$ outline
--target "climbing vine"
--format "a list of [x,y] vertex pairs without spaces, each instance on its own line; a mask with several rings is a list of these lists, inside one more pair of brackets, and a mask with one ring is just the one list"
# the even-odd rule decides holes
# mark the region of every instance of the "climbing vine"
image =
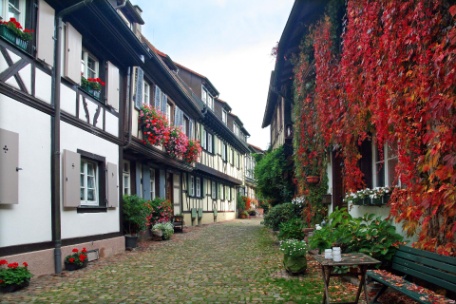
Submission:
[[[375,142],[381,158],[384,145],[397,146],[398,165],[395,170],[395,182],[400,182],[402,187],[394,191],[391,198],[391,216],[401,223],[409,236],[419,232],[416,247],[448,255],[455,255],[456,241],[456,91],[455,87],[456,63],[456,6],[445,0],[348,0],[346,10],[346,25],[342,38],[343,43],[342,52],[338,55],[331,36],[332,22],[337,22],[325,16],[308,34],[306,39],[313,47],[313,52],[302,50],[295,67],[295,103],[302,107],[298,109],[295,130],[295,161],[305,165],[311,163],[314,156],[331,147],[339,147],[344,160],[344,181],[346,190],[354,191],[365,187],[363,174],[359,166],[360,155],[359,146],[367,139]],[[315,145],[319,151],[307,152],[306,147],[315,142],[316,137],[323,145]],[[305,72],[314,68],[315,76],[311,81]]]

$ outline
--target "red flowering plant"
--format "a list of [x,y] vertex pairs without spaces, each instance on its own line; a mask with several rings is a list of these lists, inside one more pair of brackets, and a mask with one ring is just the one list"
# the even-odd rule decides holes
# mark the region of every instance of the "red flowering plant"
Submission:
[[28,268],[28,264],[25,262],[23,262],[21,267],[17,262],[8,263],[4,258],[0,262],[0,287],[6,287],[10,285],[16,285],[20,286],[21,285],[28,284],[30,280],[33,275],[31,273]]
[[156,145],[163,144],[165,137],[169,135],[169,131],[168,122],[165,114],[161,112],[153,107],[144,104],[141,108],[139,115],[139,127],[142,131],[144,136],[144,143],[147,143],[151,145]]
[[29,29],[23,29],[22,25],[13,17],[8,21],[0,21],[0,26],[4,26],[6,27],[18,37],[24,41],[28,41],[32,40],[33,36],[33,30]]
[[183,157],[184,161],[190,164],[197,161],[198,158],[200,153],[201,153],[202,149],[200,145],[199,141],[190,139],[188,142],[188,145],[186,151],[184,152]]
[[85,263],[87,263],[87,251],[85,247],[80,251],[76,248],[73,249],[71,254],[67,256],[66,255],[65,262],[67,264],[75,264],[80,267],[84,266]]
[[187,136],[183,133],[179,127],[172,127],[169,131],[168,136],[165,137],[164,146],[166,152],[170,157],[174,158],[183,156],[187,150],[187,149],[189,142]]
[[82,76],[81,79],[81,86],[82,88],[91,89],[97,91],[101,91],[102,87],[105,86],[105,82],[104,82],[99,78],[86,78]]
[[151,227],[158,223],[163,223],[170,222],[173,215],[172,205],[170,201],[162,198],[155,198],[155,199],[148,201],[147,204],[149,210],[149,214],[147,217],[147,225]]

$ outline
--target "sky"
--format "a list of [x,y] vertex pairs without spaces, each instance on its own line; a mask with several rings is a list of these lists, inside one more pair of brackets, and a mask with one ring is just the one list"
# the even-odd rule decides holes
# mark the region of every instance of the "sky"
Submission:
[[276,60],[271,54],[272,48],[277,44],[288,19],[294,0],[131,0],[132,4],[137,5],[143,10],[142,17],[145,23],[142,27],[142,33],[156,48],[165,53],[174,61],[207,77],[220,93],[219,98],[227,102],[231,106],[233,114],[237,115],[250,135],[248,142],[263,149],[267,149],[270,143],[269,128],[261,128],[267,99],[270,76]]

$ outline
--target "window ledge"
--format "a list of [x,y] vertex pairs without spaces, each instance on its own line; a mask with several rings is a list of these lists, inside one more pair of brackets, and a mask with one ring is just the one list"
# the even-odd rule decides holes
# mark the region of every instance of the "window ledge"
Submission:
[[106,213],[108,208],[107,207],[93,206],[79,206],[77,209],[77,213]]

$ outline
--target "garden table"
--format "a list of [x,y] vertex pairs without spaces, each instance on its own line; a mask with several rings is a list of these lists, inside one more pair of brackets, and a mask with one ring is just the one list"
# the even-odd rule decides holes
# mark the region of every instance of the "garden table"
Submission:
[[[329,286],[330,278],[336,276],[354,276],[360,279],[356,295],[355,302],[347,302],[350,303],[358,303],[362,288],[364,287],[364,293],[366,300],[366,304],[368,301],[365,276],[366,278],[366,272],[369,266],[374,265],[381,262],[365,254],[361,253],[346,253],[341,255],[343,260],[336,262],[331,259],[325,259],[324,254],[319,254],[314,256],[315,260],[320,264],[322,272],[324,282],[325,292],[323,296],[323,303],[329,304]],[[351,268],[356,267],[356,272],[342,273],[334,273],[334,268],[338,266],[347,266]]]

